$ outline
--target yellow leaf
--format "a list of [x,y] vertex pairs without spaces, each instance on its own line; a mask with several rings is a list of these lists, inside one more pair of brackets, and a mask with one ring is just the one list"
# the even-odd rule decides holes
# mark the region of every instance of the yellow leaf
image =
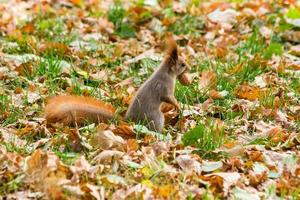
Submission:
[[146,186],[150,188],[153,188],[154,185],[153,184],[150,180],[142,180],[141,184]]
[[141,173],[143,174],[145,178],[149,178],[153,175],[154,171],[148,167],[146,166],[141,169]]

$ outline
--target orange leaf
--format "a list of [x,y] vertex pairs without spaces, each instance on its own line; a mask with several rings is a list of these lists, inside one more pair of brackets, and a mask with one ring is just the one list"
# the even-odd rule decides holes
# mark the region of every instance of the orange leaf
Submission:
[[263,155],[260,151],[256,151],[252,150],[254,151],[247,152],[247,156],[248,155],[250,160],[253,161],[262,162],[264,160]]
[[25,25],[22,29],[23,32],[30,34],[34,32],[35,30],[35,28],[33,24],[31,23],[29,23]]
[[116,129],[112,130],[113,133],[117,135],[119,135],[126,138],[130,138],[135,137],[135,133],[132,128],[131,126],[124,124],[117,126]]
[[139,145],[136,140],[137,139],[129,139],[126,141],[126,145],[125,143],[127,151],[137,151],[139,149]]
[[243,64],[241,63],[237,65],[235,65],[235,66],[231,68],[226,71],[228,74],[234,74],[238,72],[243,68]]
[[80,6],[82,3],[82,1],[80,0],[71,0],[69,1],[75,5]]
[[15,94],[21,94],[22,92],[22,88],[21,87],[17,87],[15,90]]
[[41,52],[50,52],[54,50],[58,53],[62,55],[65,54],[70,55],[71,53],[71,51],[68,46],[62,43],[56,42],[45,42],[40,45],[39,50]]
[[31,132],[33,129],[31,126],[27,125],[25,127],[21,129],[18,133],[18,135],[22,136],[27,134]]
[[288,138],[288,134],[284,133],[282,129],[280,128],[282,127],[276,127],[272,128],[272,129],[268,131],[268,136],[272,142],[279,143],[279,142],[283,142]]
[[160,186],[156,188],[155,189],[154,193],[158,196],[160,197],[167,198],[174,192],[175,187],[171,185],[162,185],[164,186]]
[[217,78],[217,77],[215,73],[211,71],[204,71],[201,73],[200,82],[200,88],[203,89],[209,88],[214,86],[216,82]]
[[215,100],[216,99],[223,99],[224,98],[219,92],[215,90],[211,90],[209,93],[209,97]]
[[250,171],[248,176],[251,187],[252,186],[256,187],[260,184],[264,182],[268,179],[267,172],[265,171],[261,174],[256,174],[252,171]]
[[257,100],[261,94],[262,91],[261,91],[259,87],[252,86],[244,84],[245,85],[240,85],[237,90],[236,93],[236,95],[238,98],[245,99],[252,101]]

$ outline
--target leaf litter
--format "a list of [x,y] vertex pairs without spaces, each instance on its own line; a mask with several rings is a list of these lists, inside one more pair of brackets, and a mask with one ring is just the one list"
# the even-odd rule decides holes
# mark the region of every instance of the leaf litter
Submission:
[[[275,4],[268,1],[217,1],[115,1],[81,1],[75,0],[53,1],[14,1],[3,1],[0,6],[0,199],[113,199],[299,199],[300,171],[299,149],[300,145],[300,82],[299,34],[300,6],[298,1],[282,1]],[[43,108],[48,97],[58,94],[73,94],[98,98],[111,103],[122,117],[137,89],[155,69],[162,59],[162,37],[167,32],[172,32],[180,47],[182,55],[191,67],[193,82],[188,87],[177,84],[175,94],[183,110],[178,111],[168,104],[162,107],[167,123],[163,133],[152,132],[142,125],[129,123],[116,119],[108,123],[94,124],[87,123],[84,127],[67,128],[60,125],[46,126],[43,116]]]

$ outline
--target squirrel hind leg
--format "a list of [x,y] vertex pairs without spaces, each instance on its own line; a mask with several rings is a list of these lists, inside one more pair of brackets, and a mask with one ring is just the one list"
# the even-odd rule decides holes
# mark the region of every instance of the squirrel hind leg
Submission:
[[158,132],[161,133],[163,129],[164,125],[164,117],[162,113],[160,116],[153,119],[148,123],[148,128],[152,131]]

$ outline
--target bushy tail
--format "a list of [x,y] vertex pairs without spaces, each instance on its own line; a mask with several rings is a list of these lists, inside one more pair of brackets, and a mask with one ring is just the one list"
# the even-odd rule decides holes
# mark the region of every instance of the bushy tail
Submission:
[[49,99],[45,108],[45,116],[47,124],[56,123],[62,123],[65,125],[73,125],[77,124],[79,125],[91,121],[96,123],[101,122],[105,122],[109,120],[114,118],[115,113],[115,109],[110,105],[103,102],[90,97],[72,96],[56,96]]

